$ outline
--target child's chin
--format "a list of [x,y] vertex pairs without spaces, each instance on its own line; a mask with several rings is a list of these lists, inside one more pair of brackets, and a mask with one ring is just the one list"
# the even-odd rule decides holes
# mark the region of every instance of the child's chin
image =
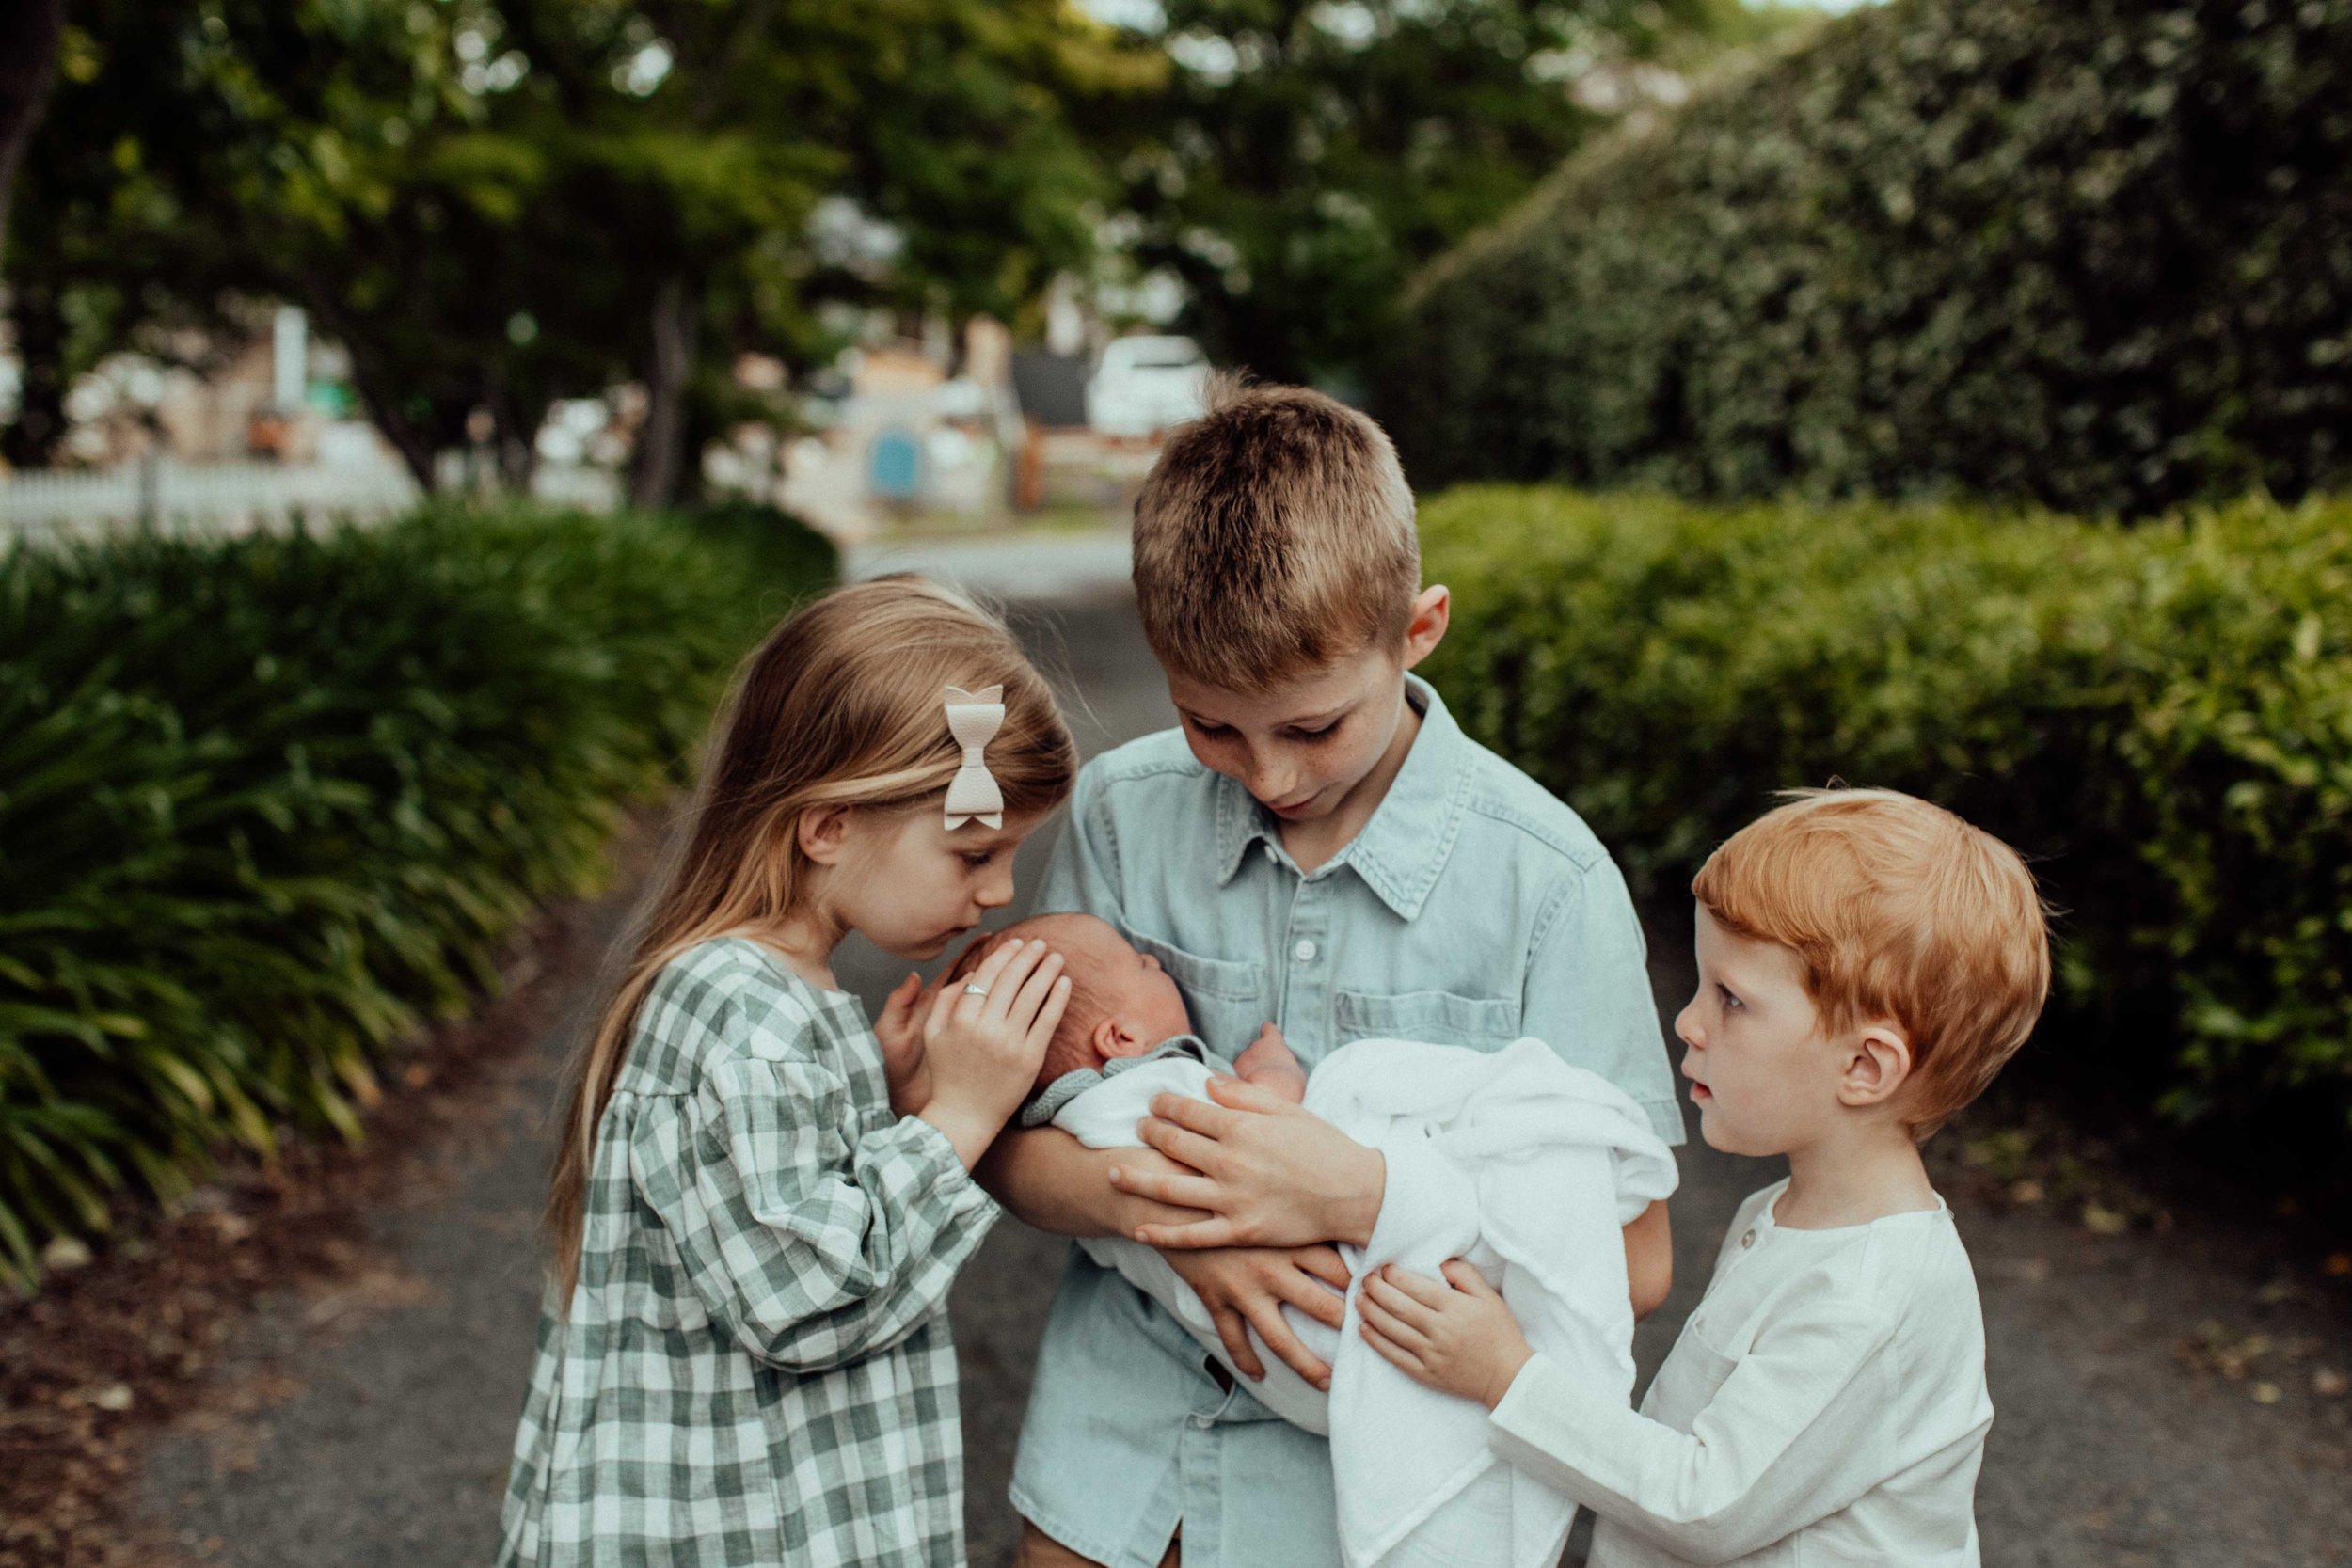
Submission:
[[963,933],[952,932],[946,935],[911,943],[888,945],[882,949],[893,958],[911,962],[927,962],[939,957]]
[[1747,1147],[1733,1129],[1722,1124],[1718,1117],[1710,1114],[1710,1107],[1700,1105],[1700,1138],[1710,1148],[1720,1152],[1737,1155],[1754,1155],[1760,1151]]

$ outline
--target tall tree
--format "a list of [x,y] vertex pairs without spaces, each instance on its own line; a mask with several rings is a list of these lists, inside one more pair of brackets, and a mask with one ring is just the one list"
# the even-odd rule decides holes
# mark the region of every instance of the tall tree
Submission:
[[[43,134],[42,231],[9,258],[12,276],[115,303],[117,338],[140,315],[217,312],[242,294],[296,299],[348,350],[367,411],[423,482],[478,408],[491,412],[504,452],[525,454],[548,401],[634,378],[649,394],[631,491],[652,504],[693,483],[698,435],[711,428],[734,356],[755,347],[803,364],[826,347],[818,311],[829,301],[897,309],[1006,309],[1091,250],[1093,215],[1114,189],[1071,124],[1069,104],[1152,81],[1157,60],[1056,0],[87,0],[77,18],[90,69],[72,72]],[[896,248],[881,258],[833,255],[819,215],[830,211],[881,226]]]
[[1472,229],[1502,214],[1607,116],[1580,104],[1571,88],[1598,72],[1638,88],[1643,65],[1740,10],[1724,0],[1162,0],[1165,24],[1133,35],[1163,45],[1175,65],[1168,89],[1127,110],[1129,202],[1141,226],[1137,261],[1172,271],[1188,293],[1186,325],[1208,340],[1215,355],[1279,380],[1345,379],[1378,336],[1409,271]]
[[65,0],[14,0],[0,10],[0,256],[5,254],[11,187],[18,167],[43,108],[54,77],[56,51],[64,21]]

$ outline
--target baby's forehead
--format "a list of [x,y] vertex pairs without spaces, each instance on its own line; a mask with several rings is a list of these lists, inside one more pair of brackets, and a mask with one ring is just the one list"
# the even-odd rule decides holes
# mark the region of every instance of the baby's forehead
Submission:
[[[1057,949],[1082,948],[1084,957],[1100,959],[1135,952],[1115,926],[1098,917],[1080,913],[1056,913],[1032,917],[1008,928],[1008,936],[1041,938]],[[1080,956],[1065,952],[1066,957]]]
[[1007,942],[1041,939],[1072,963],[1104,964],[1136,953],[1115,927],[1098,917],[1076,912],[1059,912],[1028,917],[971,943],[954,964],[950,974],[962,974],[977,966],[995,947]]

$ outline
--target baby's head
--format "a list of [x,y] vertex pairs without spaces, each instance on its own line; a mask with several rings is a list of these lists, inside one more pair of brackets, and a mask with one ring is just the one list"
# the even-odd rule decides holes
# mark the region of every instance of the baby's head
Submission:
[[1000,942],[1040,938],[1062,957],[1072,987],[1065,1011],[1047,1051],[1036,1085],[1040,1089],[1068,1072],[1084,1069],[1099,1069],[1110,1059],[1139,1055],[1168,1038],[1192,1032],[1192,1024],[1178,988],[1153,958],[1132,948],[1111,924],[1088,914],[1057,913],[1031,917],[973,942],[951,967],[946,980],[960,983]]
[[2044,912],[2031,875],[2014,849],[1940,807],[1890,790],[1839,789],[1800,792],[1721,846],[1693,879],[1701,977],[1697,995],[1675,1021],[1708,1143],[1737,1153],[1784,1153],[1867,1117],[1924,1139],[1980,1093],[2032,1030],[2051,981]]

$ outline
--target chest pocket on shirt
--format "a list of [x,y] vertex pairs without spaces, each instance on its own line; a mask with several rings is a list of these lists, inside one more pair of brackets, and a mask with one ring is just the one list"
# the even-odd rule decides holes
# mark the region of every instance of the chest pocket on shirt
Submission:
[[1642,1402],[1642,1414],[1687,1434],[1698,1415],[1711,1401],[1738,1364],[1736,1359],[1716,1350],[1691,1323],[1687,1323]]
[[1365,1037],[1380,1037],[1498,1049],[1519,1037],[1520,1006],[1517,999],[1479,999],[1436,990],[1384,995],[1339,990],[1334,996],[1336,1044]]
[[1232,1058],[1247,1048],[1263,1024],[1273,1019],[1268,972],[1264,965],[1203,958],[1152,938],[1124,931],[1133,945],[1155,958],[1179,987],[1197,1032],[1214,1051]]

